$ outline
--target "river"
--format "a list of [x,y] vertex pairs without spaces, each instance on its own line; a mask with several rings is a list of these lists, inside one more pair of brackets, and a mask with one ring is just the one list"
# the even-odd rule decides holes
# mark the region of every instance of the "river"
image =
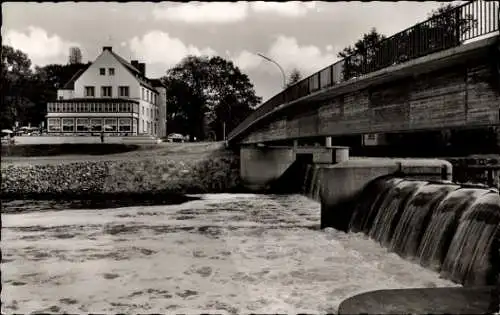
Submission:
[[300,195],[285,196],[242,194],[212,194],[179,205],[137,206],[108,209],[67,209],[2,213],[2,313],[29,313],[34,312],[59,313],[227,313],[334,313],[342,300],[352,295],[376,289],[421,287],[456,286],[452,282],[440,279],[438,274],[401,258],[361,234],[348,234],[331,229],[319,230],[320,204]]

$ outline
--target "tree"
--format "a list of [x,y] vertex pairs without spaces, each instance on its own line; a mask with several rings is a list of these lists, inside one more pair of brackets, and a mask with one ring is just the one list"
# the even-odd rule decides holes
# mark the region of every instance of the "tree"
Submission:
[[46,106],[48,102],[56,100],[57,96],[57,89],[61,88],[79,71],[87,68],[91,63],[86,64],[65,64],[67,65],[53,64],[47,65],[43,67],[35,67],[35,72],[32,77],[32,81],[30,89],[27,92],[27,97],[35,104],[29,114],[30,123],[38,124],[45,119],[46,110]]
[[167,71],[167,75],[162,79],[167,87],[167,104],[169,116],[169,130],[190,135],[191,139],[195,137],[203,140],[208,133],[214,133],[218,139],[222,139],[224,124],[227,133],[235,127],[245,118],[261,100],[255,93],[254,89],[247,75],[243,74],[232,62],[219,57],[202,57],[188,56],[173,68]]
[[344,79],[347,80],[353,77],[357,77],[365,73],[367,69],[371,68],[375,65],[378,44],[387,37],[378,33],[375,28],[372,28],[370,32],[363,35],[362,39],[358,40],[353,46],[348,46],[338,53],[338,58],[345,58],[346,62],[344,65],[343,71]]
[[429,14],[429,19],[422,23],[416,25],[411,28],[386,39],[384,35],[378,34],[374,28],[368,34],[364,34],[362,39],[358,40],[353,47],[349,46],[339,53],[338,57],[345,58],[343,73],[344,81],[376,70],[435,52],[460,45],[463,35],[477,25],[477,21],[472,14],[464,14],[459,10],[454,8],[458,7],[450,3],[440,7]]
[[297,68],[294,68],[291,72],[288,79],[287,87],[291,86],[298,82],[302,79],[302,76],[300,72]]
[[1,90],[2,104],[0,112],[0,124],[1,128],[12,128],[16,120],[23,124],[25,121],[25,110],[33,105],[26,96],[32,73],[30,68],[31,62],[27,55],[21,51],[6,45],[2,45],[2,67]]

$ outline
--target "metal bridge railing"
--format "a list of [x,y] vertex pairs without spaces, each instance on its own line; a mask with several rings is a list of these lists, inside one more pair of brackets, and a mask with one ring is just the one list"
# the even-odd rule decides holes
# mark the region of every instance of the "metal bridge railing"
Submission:
[[417,24],[379,42],[375,45],[362,51],[357,51],[351,55],[319,71],[287,88],[264,103],[253,112],[227,136],[231,140],[254,123],[256,119],[270,112],[279,105],[293,101],[318,91],[390,66],[406,62],[426,55],[456,47],[467,41],[499,31],[500,19],[499,1],[474,0],[455,7],[439,15]]

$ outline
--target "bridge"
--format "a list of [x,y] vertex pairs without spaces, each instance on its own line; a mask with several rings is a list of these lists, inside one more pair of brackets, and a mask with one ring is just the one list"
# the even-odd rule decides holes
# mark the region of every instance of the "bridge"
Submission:
[[[372,185],[386,176],[398,176],[410,180],[419,179],[411,185],[432,188],[432,183],[445,183],[452,179],[452,168],[450,162],[434,159],[349,158],[349,147],[335,145],[339,137],[352,136],[363,145],[373,142],[377,145],[391,140],[389,136],[399,133],[435,132],[500,126],[500,13],[497,1],[470,1],[394,35],[363,51],[359,51],[317,72],[279,93],[260,106],[228,135],[228,144],[240,147],[240,176],[247,189],[260,190],[277,189],[282,192],[302,192],[321,203],[321,228],[330,227],[349,232],[359,210],[364,217],[364,224],[375,218],[372,210],[379,206],[387,212],[379,217],[390,233],[405,210],[407,197],[427,194],[425,201],[431,198],[424,190],[411,191],[409,184],[400,185],[391,190],[383,185],[376,189]],[[489,287],[422,289],[376,292],[369,292],[344,301],[339,310],[340,314],[376,312],[381,313],[490,313],[498,311],[500,284],[497,291]],[[480,273],[486,264],[479,268],[464,263],[468,258],[475,256],[465,249],[460,255],[453,254],[453,259],[463,270],[470,269]],[[491,203],[480,206],[492,210],[480,217],[498,218],[498,193],[491,191]],[[467,204],[467,186],[460,189],[454,202]],[[425,209],[413,203],[408,216]],[[480,255],[489,257],[487,253],[500,249],[492,245]],[[478,214],[477,219],[462,219],[476,226],[481,221]],[[382,205],[373,196],[387,196],[387,202]],[[417,219],[407,223],[406,229],[419,224]],[[491,258],[490,266],[498,266],[498,262]],[[459,208],[450,205],[446,211],[454,211]],[[500,219],[492,222],[491,227],[500,224]],[[477,231],[491,229],[478,226]]]
[[378,43],[376,47],[355,53],[315,73],[277,94],[259,107],[229,134],[227,139],[230,144],[249,145],[297,145],[301,140],[324,137],[327,145],[331,143],[331,137],[344,136],[357,136],[359,141],[381,143],[385,141],[388,134],[454,129],[473,128],[499,125],[500,89],[500,69],[499,10],[497,1],[470,1],[449,11],[406,29]]

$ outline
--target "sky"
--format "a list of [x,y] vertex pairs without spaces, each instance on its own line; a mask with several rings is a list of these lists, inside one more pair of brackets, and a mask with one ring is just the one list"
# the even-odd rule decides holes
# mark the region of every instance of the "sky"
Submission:
[[440,6],[441,2],[412,2],[408,1],[392,2],[256,2],[126,2],[61,2],[57,3],[11,2],[2,3],[3,23],[1,31],[5,43],[26,53],[35,65],[41,66],[53,63],[65,64],[68,60],[69,46],[80,46],[84,62],[95,60],[105,46],[112,46],[114,51],[128,60],[135,59],[146,63],[147,77],[161,77],[171,67],[188,55],[217,55],[232,61],[249,77],[255,88],[257,95],[266,100],[281,91],[283,83],[282,74],[275,65],[259,57],[257,53],[270,57],[283,67],[287,75],[296,67],[305,77],[337,61],[337,53],[347,46],[352,44],[373,27],[386,36],[390,36],[427,18],[429,13]]

